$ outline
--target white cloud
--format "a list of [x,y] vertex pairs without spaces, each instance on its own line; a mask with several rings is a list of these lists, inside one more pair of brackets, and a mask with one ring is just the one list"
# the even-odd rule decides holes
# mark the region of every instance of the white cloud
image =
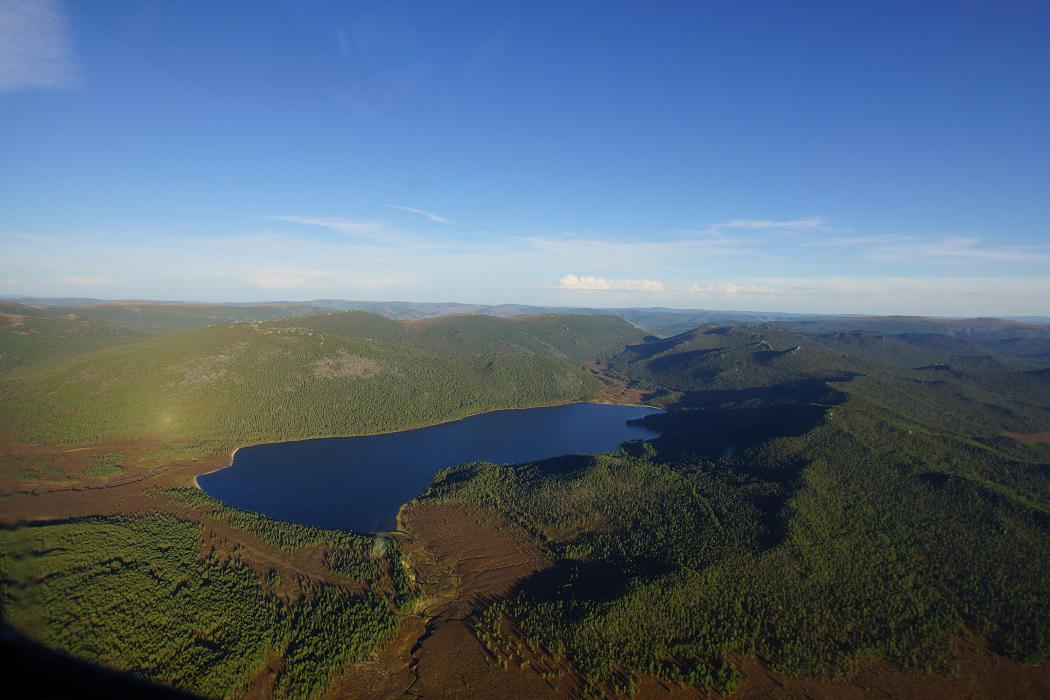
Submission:
[[411,207],[387,204],[389,205],[383,205],[388,208],[395,209],[420,215],[428,219],[433,222],[447,224],[451,222],[448,219],[432,212]]
[[[485,303],[532,303],[559,306],[586,304],[613,306],[649,306],[655,298],[664,306],[791,312],[971,315],[1050,315],[1050,277],[1035,259],[1050,254],[1050,247],[1037,243],[1009,246],[995,239],[849,234],[839,230],[706,231],[707,235],[678,231],[648,237],[560,233],[516,237],[442,226],[441,235],[408,233],[384,222],[342,217],[283,216],[266,232],[231,235],[158,234],[148,237],[97,235],[32,234],[22,231],[0,231],[0,277],[17,279],[20,294],[84,296],[179,298],[250,301],[261,297],[446,300]],[[915,259],[872,257],[903,248],[924,251]],[[932,276],[948,269],[952,277]],[[267,295],[259,290],[288,290]],[[557,275],[572,270],[591,273]],[[87,295],[91,283],[99,289]]]
[[559,282],[560,289],[586,290],[592,291],[603,290],[638,291],[646,292],[661,293],[665,290],[662,282],[653,280],[633,279],[608,280],[592,276],[579,276],[567,273]]
[[732,296],[741,295],[772,295],[780,293],[776,288],[761,284],[740,284],[728,282],[721,282],[717,283],[693,284],[686,289],[691,293]]
[[604,279],[590,276],[579,276],[568,274],[563,277],[559,282],[559,288],[566,289],[597,290],[606,290],[611,289],[609,282]]
[[28,89],[47,89],[72,90],[78,86],[78,72],[72,56],[72,44],[67,20],[55,3],[48,0],[0,0],[0,94]]

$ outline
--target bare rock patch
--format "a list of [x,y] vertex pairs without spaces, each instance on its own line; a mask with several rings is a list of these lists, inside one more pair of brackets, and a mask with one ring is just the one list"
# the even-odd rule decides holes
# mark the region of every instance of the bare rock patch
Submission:
[[328,379],[341,378],[351,378],[370,379],[380,374],[383,370],[382,364],[374,359],[352,354],[344,349],[339,349],[334,357],[324,357],[316,361],[313,365],[313,372],[315,377]]

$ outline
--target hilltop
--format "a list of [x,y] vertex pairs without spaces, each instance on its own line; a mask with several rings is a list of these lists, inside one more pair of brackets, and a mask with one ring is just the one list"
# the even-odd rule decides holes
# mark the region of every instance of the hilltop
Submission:
[[642,336],[641,332],[620,319],[556,316],[514,319],[462,316],[423,322],[396,322],[362,312],[345,312],[274,321],[203,327],[147,338],[121,337],[117,347],[94,351],[0,378],[7,399],[0,409],[0,432],[17,435],[22,440],[79,443],[108,440],[157,439],[231,447],[252,442],[332,435],[363,434],[426,424],[487,410],[577,400],[594,396],[603,384],[581,367]]
[[612,316],[624,319],[659,336],[671,336],[707,325],[747,326],[776,323],[811,332],[859,330],[882,333],[923,332],[954,334],[979,325],[989,332],[1003,332],[1008,335],[1022,326],[1043,338],[1050,336],[1050,316],[976,319],[911,316],[845,315],[807,313],[649,307],[603,308],[572,306],[553,307],[517,304],[488,305],[453,302],[360,301],[334,299],[320,299],[298,302],[280,301],[237,304],[116,300],[19,297],[0,298],[42,310],[56,309],[61,313],[75,313],[75,309],[87,309],[87,313],[134,326],[153,315],[157,326],[172,330],[174,319],[182,319],[180,328],[241,320],[253,320],[336,311],[363,311],[395,320],[413,320],[467,315],[503,318],[552,314],[580,316]]
[[0,372],[72,357],[99,349],[135,342],[167,332],[216,325],[224,325],[237,321],[258,321],[299,315],[315,309],[300,305],[258,305],[232,306],[176,303],[166,304],[151,302],[93,302],[88,304],[31,306],[26,304],[0,301]]

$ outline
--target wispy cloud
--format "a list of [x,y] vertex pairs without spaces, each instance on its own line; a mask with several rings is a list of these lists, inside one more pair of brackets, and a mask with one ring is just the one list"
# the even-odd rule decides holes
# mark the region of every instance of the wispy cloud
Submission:
[[925,262],[952,260],[974,260],[1027,262],[1050,261],[1050,246],[987,246],[979,239],[971,237],[953,237],[949,236],[934,240],[912,239],[875,247],[868,256],[872,261],[889,262],[921,260]]
[[557,236],[534,236],[517,239],[520,244],[519,249],[560,261],[567,267],[585,266],[591,269],[615,272],[632,270],[644,266],[653,269],[667,269],[695,263],[700,260],[709,260],[747,253],[760,256],[760,251],[753,250],[750,243],[726,236],[700,238],[689,236],[679,236],[666,240],[628,240],[607,238],[599,235],[575,236],[566,234]]
[[787,306],[802,310],[822,309],[837,312],[851,312],[937,313],[930,310],[957,308],[956,315],[971,315],[983,313],[1003,314],[1005,308],[1016,305],[1041,313],[1050,312],[1045,300],[1050,298],[1050,276],[1035,277],[973,276],[934,277],[928,276],[811,276],[807,277],[768,277],[690,284],[686,290],[699,298],[737,298],[744,294],[763,298],[758,303],[770,304],[770,308]]
[[57,278],[57,282],[64,285],[79,287],[92,287],[109,286],[115,281],[112,277],[76,275],[70,275]]
[[852,235],[832,234],[834,235],[819,235],[811,236],[799,241],[798,245],[817,247],[856,247],[867,246],[871,247],[902,244],[917,240],[917,236],[896,234]]
[[[438,235],[398,230],[392,222],[351,217],[273,216],[266,230],[235,235],[158,235],[145,239],[131,236],[38,234],[0,230],[0,277],[20,280],[0,289],[25,294],[90,296],[180,298],[192,290],[196,298],[254,301],[262,297],[301,298],[446,299],[487,303],[526,302],[560,305],[646,305],[658,297],[662,306],[840,313],[890,313],[972,315],[1050,315],[1050,276],[1045,263],[1050,247],[1040,241],[1007,245],[1003,239],[855,234],[843,229],[728,229],[706,235],[677,231],[635,236],[561,232],[522,236],[464,233],[451,224]],[[262,294],[259,290],[288,290],[279,294]]]
[[433,222],[445,224],[451,223],[448,219],[432,212],[411,207],[396,205],[386,204],[385,207],[416,214],[424,217]]
[[317,285],[326,277],[330,276],[335,273],[330,270],[275,268],[274,268],[266,268],[247,275],[246,282],[260,289],[298,289]]
[[333,217],[322,217],[291,215],[267,216],[266,218],[273,220],[325,228],[348,236],[373,240],[383,240],[390,237],[393,233],[383,222]]
[[654,280],[636,279],[617,279],[608,280],[603,278],[591,276],[580,276],[568,274],[560,279],[558,286],[562,289],[597,291],[613,290],[661,293],[665,290],[662,282]]
[[346,33],[343,27],[339,27],[336,32],[337,42],[339,46],[341,55],[350,55],[351,49],[350,44]]
[[29,89],[48,89],[69,90],[76,89],[79,83],[77,68],[73,59],[72,44],[67,20],[55,3],[48,0],[0,0],[0,94]]
[[367,291],[412,288],[417,283],[413,277],[402,275],[369,275],[356,272],[332,269],[319,269],[272,267],[248,272],[242,276],[245,283],[258,289],[275,290],[308,290],[337,288],[348,291]]
[[721,282],[714,283],[692,284],[687,287],[687,291],[691,293],[729,296],[748,295],[775,295],[783,292],[775,288],[764,284]]
[[709,228],[717,230],[793,230],[810,230],[828,228],[825,220],[819,217],[799,218],[782,220],[760,219],[733,219],[715,224]]
[[463,67],[462,72],[463,76],[469,80],[475,78],[488,66],[499,59],[511,46],[508,27],[504,26],[500,31],[486,39],[476,46],[472,54]]

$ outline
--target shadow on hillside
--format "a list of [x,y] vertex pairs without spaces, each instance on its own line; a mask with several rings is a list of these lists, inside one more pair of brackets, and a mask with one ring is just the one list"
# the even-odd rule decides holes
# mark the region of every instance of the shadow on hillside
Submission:
[[562,601],[584,603],[565,606],[560,609],[560,619],[563,624],[577,623],[586,617],[593,603],[611,602],[623,597],[627,592],[632,582],[638,578],[652,578],[666,573],[670,570],[664,562],[632,560],[628,561],[603,559],[585,560],[561,560],[556,561],[553,566],[533,574],[521,580],[506,594],[506,598],[513,599],[520,595],[533,606]]
[[[741,452],[778,438],[804,435],[822,422],[828,410],[843,403],[848,395],[816,379],[748,389],[688,392],[665,412],[650,415],[632,422],[660,432],[661,436],[648,442],[634,441],[623,444],[625,451],[636,456],[650,455],[653,460],[684,471],[709,470],[724,487],[744,489],[744,496],[760,511],[761,534],[755,545],[760,551],[775,546],[784,540],[787,530],[783,508],[798,484],[798,478],[807,462],[787,456],[770,465],[759,459],[733,459]],[[559,560],[552,567],[520,581],[508,597],[523,595],[532,605],[556,601],[610,601],[624,596],[634,580],[652,578],[667,574],[674,566],[656,550],[646,557],[620,557],[605,555],[599,560]],[[588,456],[564,456],[528,465],[544,474],[569,476],[585,471],[594,461]],[[586,613],[587,605],[564,607],[565,622],[571,623]],[[585,544],[589,534],[582,534],[576,543]],[[839,382],[853,377],[845,376],[836,378]]]
[[696,337],[699,331],[695,329],[666,338],[657,338],[649,337],[641,343],[631,344],[625,348],[634,360],[647,359],[671,349]]
[[676,369],[704,356],[723,351],[726,348],[710,348],[687,351],[659,357],[651,361],[650,366],[651,371],[660,372]]
[[776,350],[772,349],[757,351],[752,353],[752,359],[756,362],[762,364],[767,364],[781,357],[790,355],[794,353],[798,350],[798,346],[781,350]]
[[652,443],[659,457],[672,457],[677,453],[688,452],[703,456],[731,458],[748,449],[777,438],[800,436],[810,431],[822,421],[827,410],[825,406],[809,404],[776,404],[770,405],[727,408],[697,408],[678,410],[646,417],[644,426],[663,434]]
[[[685,393],[663,413],[650,415],[631,422],[661,433],[652,443],[660,459],[673,459],[676,454],[687,452],[708,457],[732,457],[747,449],[780,437],[796,437],[804,434],[820,424],[829,408],[843,403],[848,396],[819,378],[786,383],[768,387],[754,387],[742,389],[694,391]],[[845,382],[853,376],[843,376],[835,379]]]
[[799,380],[766,387],[751,387],[739,389],[691,391],[683,394],[680,400],[668,407],[668,409],[728,407],[741,404],[820,404],[829,406],[838,405],[844,402],[847,397],[844,393],[828,384],[829,381],[848,381],[854,378],[855,374],[843,374],[832,377]]
[[943,492],[951,492],[958,502],[980,502],[1011,518],[1023,520],[1028,527],[1045,531],[1050,530],[1050,514],[1031,501],[1020,495],[1007,486],[988,481],[983,483],[966,475],[940,471],[927,471],[918,475],[919,480],[932,489]]
[[0,666],[8,682],[8,688],[16,688],[9,697],[61,700],[77,698],[108,700],[127,698],[157,698],[175,700],[192,700],[200,696],[157,684],[144,679],[74,658],[48,648],[26,637],[10,626],[4,623],[0,629]]

